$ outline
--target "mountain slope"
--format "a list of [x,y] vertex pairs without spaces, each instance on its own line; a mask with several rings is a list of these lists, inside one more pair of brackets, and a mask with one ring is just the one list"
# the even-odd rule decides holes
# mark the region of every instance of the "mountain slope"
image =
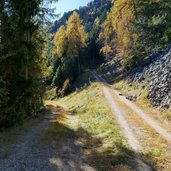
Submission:
[[111,0],[95,0],[87,4],[87,6],[81,7],[77,10],[70,11],[64,14],[60,19],[55,21],[54,25],[51,30],[52,33],[55,33],[60,26],[66,24],[66,22],[70,16],[73,12],[74,11],[75,11],[79,14],[81,19],[82,19],[84,25],[85,25],[87,32],[90,32],[94,23],[95,19],[98,17],[100,21],[101,22],[105,20],[107,11],[109,11],[112,5],[112,4]]

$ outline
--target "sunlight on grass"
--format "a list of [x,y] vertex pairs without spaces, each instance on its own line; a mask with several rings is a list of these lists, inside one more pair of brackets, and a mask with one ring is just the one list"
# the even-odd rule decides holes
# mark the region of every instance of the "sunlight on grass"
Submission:
[[[98,170],[116,170],[120,169],[124,171],[129,171],[131,167],[129,161],[132,157],[134,152],[128,149],[126,145],[126,140],[122,137],[119,126],[114,119],[103,96],[101,88],[98,83],[91,83],[88,87],[83,90],[73,93],[61,99],[56,102],[52,101],[47,101],[47,105],[53,104],[55,107],[58,103],[58,115],[56,119],[54,119],[48,128],[43,135],[42,139],[48,142],[58,143],[62,141],[74,140],[76,144],[84,149],[84,154],[97,169]],[[62,107],[59,110],[59,106],[64,106]]]
[[[126,144],[126,143],[120,132],[119,127],[112,116],[110,111],[102,94],[102,92],[98,83],[92,83],[88,88],[78,93],[74,93],[60,100],[59,103],[69,110],[72,111],[73,115],[69,116],[70,123],[68,123],[73,130],[73,121],[77,122],[77,126],[75,126],[77,133],[79,136],[77,143],[81,145],[86,148],[85,153],[88,157],[93,159],[95,165],[99,167],[99,170],[103,170],[107,168],[113,169],[122,168],[122,170],[129,170],[127,161],[130,157],[132,152],[128,153],[128,151],[122,147]],[[102,162],[100,156],[105,155]],[[115,158],[113,156],[119,156]],[[93,155],[94,153],[98,156]]]
[[162,151],[158,149],[152,149],[147,155],[151,157],[158,157],[162,156]]
[[105,137],[107,142],[111,142],[109,141],[115,142],[122,143],[122,138],[119,132],[119,130],[118,126],[115,122],[111,115],[109,110],[104,99],[98,94],[99,88],[96,83],[91,85],[90,89],[84,90],[80,93],[68,100],[68,98],[67,97],[61,100],[60,103],[64,104],[65,106],[71,110],[78,112],[79,115],[75,116],[78,120],[79,127],[86,129],[91,134],[96,137]]

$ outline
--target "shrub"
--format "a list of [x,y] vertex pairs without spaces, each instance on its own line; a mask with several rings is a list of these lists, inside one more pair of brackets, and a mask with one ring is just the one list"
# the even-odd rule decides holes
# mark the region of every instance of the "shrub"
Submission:
[[62,68],[63,67],[59,66],[56,71],[55,75],[53,79],[52,84],[57,87],[60,88],[62,87]]
[[68,92],[69,94],[70,86],[70,82],[69,78],[65,80],[63,85],[62,92],[62,96],[65,96]]

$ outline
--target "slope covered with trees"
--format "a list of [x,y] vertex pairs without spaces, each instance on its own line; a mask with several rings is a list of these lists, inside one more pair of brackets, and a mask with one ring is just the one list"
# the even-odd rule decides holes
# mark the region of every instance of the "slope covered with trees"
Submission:
[[84,49],[87,45],[87,35],[85,31],[84,27],[81,23],[81,21],[79,16],[75,11],[70,17],[68,21],[67,22],[67,27],[61,26],[54,36],[54,42],[55,46],[54,51],[54,60],[55,64],[54,69],[54,74],[52,82],[53,85],[57,87],[57,93],[60,97],[61,96],[65,95],[69,89],[69,85],[74,79],[75,81],[76,76],[80,74],[81,70],[81,62],[80,64],[82,54]]
[[[124,84],[123,89],[127,89],[127,85],[136,85],[131,89],[136,89],[135,87],[142,84],[146,84],[146,86],[143,86],[142,91],[145,96],[146,101],[148,98],[153,105],[167,109],[169,109],[171,105],[170,93],[169,92],[171,88],[170,83],[171,77],[169,74],[171,69],[170,64],[170,48],[171,36],[170,38],[171,22],[170,17],[171,3],[169,0],[161,1],[162,0],[157,1],[153,0],[149,1],[136,0],[117,0],[113,1],[113,5],[110,11],[107,15],[107,19],[105,21],[102,25],[103,30],[99,36],[100,41],[103,47],[102,50],[105,54],[112,55],[115,59],[113,66],[107,72],[110,70],[113,74],[112,77],[109,73],[111,79],[115,80],[118,75],[117,71],[116,66],[122,66],[122,72],[120,71],[120,77],[124,78]],[[144,93],[145,87],[148,92]]]
[[[66,13],[54,23],[53,27],[49,31],[44,24],[45,15],[48,10],[41,6],[46,1],[40,0],[28,0],[20,2],[13,0],[0,0],[0,19],[1,23],[0,28],[0,108],[1,112],[0,119],[0,123],[1,127],[7,127],[21,122],[26,118],[30,117],[38,112],[43,104],[43,95],[45,90],[44,79],[46,84],[56,88],[57,96],[64,96],[69,90],[71,85],[85,68],[91,68],[102,62],[105,56],[118,56],[121,61],[125,70],[129,70],[135,67],[144,65],[151,54],[158,52],[166,47],[171,40],[171,2],[168,0],[153,0],[149,1],[145,0],[95,0],[77,10]],[[49,41],[47,45],[46,39]]]
[[111,8],[111,0],[96,0],[88,3],[88,5],[77,10],[66,13],[58,20],[54,24],[51,30],[53,42],[51,47],[52,47],[51,51],[53,51],[50,58],[50,64],[53,69],[51,76],[47,78],[46,83],[56,87],[57,96],[63,96],[68,90],[69,86],[76,78],[80,74],[83,69],[93,67],[103,60],[103,55],[99,52],[101,47],[98,41],[99,34],[101,30],[101,25],[106,18],[107,11]]
[[107,16],[106,20],[103,24],[103,31],[100,37],[102,42],[106,45],[114,46],[118,53],[124,60],[125,66],[130,69],[132,67],[140,65],[146,57],[153,53],[157,52],[166,47],[171,40],[170,35],[171,24],[170,15],[170,10],[171,2],[168,0],[164,1],[160,1],[151,0],[153,1],[131,0],[117,0],[113,2],[113,6]]
[[109,11],[112,5],[112,4],[111,0],[95,0],[87,4],[87,6],[81,7],[80,8],[73,11],[66,12],[61,18],[55,21],[54,25],[51,30],[52,33],[54,33],[58,30],[61,25],[66,25],[66,22],[74,11],[76,11],[79,15],[81,19],[82,20],[87,32],[90,32],[92,29],[93,24],[94,26],[94,20],[95,22],[96,18],[99,18],[100,22],[101,22],[105,20],[107,11]]
[[[101,30],[101,25],[104,21],[106,18],[107,13],[110,9],[112,5],[112,1],[110,0],[95,0],[91,2],[86,5],[88,6],[82,7],[79,8],[81,9],[75,10],[78,14],[80,17],[81,21],[84,26],[86,31],[88,34],[88,45],[86,51],[86,53],[82,62],[82,66],[91,67],[95,66],[102,58],[102,55],[99,53],[100,51],[101,46],[99,45],[98,40],[99,34]],[[72,11],[65,13],[64,14],[60,19],[55,21],[54,25],[51,30],[51,33],[55,33],[59,28],[62,25],[66,26],[67,21],[72,14],[74,12]]]
[[[124,70],[129,71],[137,67],[142,67],[151,60],[150,55],[159,51],[167,47],[167,46],[170,41],[170,8],[171,4],[169,0],[164,1],[160,1],[151,0],[153,1],[131,0],[118,0],[114,1],[106,0],[99,0],[101,1],[94,0],[94,1],[76,11],[80,17],[81,22],[87,33],[87,45],[83,48],[79,46],[80,52],[79,58],[79,67],[73,67],[80,71],[75,73],[80,73],[81,69],[90,68],[99,62],[104,61],[98,59],[107,59],[110,61],[115,56],[119,57]],[[66,35],[65,30],[68,26],[67,21],[72,15],[73,11],[65,13],[61,19],[57,20],[51,30],[52,33],[57,30],[56,36],[56,49],[65,56],[67,56],[68,46],[67,47],[68,40],[72,40],[73,35]],[[70,78],[70,83],[75,80],[76,76],[70,76],[70,73],[60,71],[65,70],[60,67],[56,59],[54,63],[55,63],[52,75],[49,83],[58,87],[57,83],[54,84],[54,79],[64,77],[58,73],[63,73],[65,79],[58,79],[58,84],[62,80],[63,86],[66,79]],[[72,68],[73,66],[67,67]]]
[[[66,13],[52,25],[48,18],[53,15],[46,15],[52,11],[47,8],[47,2],[51,3],[54,0],[0,0],[0,170],[28,170],[45,171],[59,170],[88,171],[92,170],[107,171],[118,170],[122,171],[139,170],[171,170],[171,152],[170,147],[171,139],[171,88],[171,0],[95,0],[77,10]],[[65,6],[74,1],[61,1]]]

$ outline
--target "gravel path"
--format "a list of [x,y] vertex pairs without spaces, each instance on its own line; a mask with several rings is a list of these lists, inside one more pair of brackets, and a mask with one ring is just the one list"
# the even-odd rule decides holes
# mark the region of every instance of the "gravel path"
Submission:
[[[121,94],[119,91],[115,90],[112,88],[111,87],[111,86],[106,83],[105,82],[104,84],[105,80],[99,76],[96,76],[95,74],[96,79],[100,82],[103,87],[103,89],[107,89],[104,87],[107,87],[112,90],[112,91],[117,97],[119,99],[131,109],[144,121],[152,128],[161,136],[171,144],[171,133],[166,130],[166,129],[161,126],[159,122],[158,122],[154,119],[151,117],[150,116],[150,115],[146,113],[137,106],[130,101],[125,98],[124,96],[120,96],[119,94]],[[117,113],[121,113],[117,111],[121,111],[120,107],[116,106],[115,102],[114,104],[116,108],[117,107],[118,108],[113,110],[116,110],[113,112]],[[110,96],[111,92],[111,90],[109,94],[108,96]],[[114,101],[114,99],[112,99],[113,103]],[[110,99],[106,99],[108,100]],[[111,98],[110,100],[111,102]],[[125,112],[121,112],[123,113]],[[104,92],[105,94],[105,91]]]
[[48,127],[48,126],[55,115],[53,111],[52,114],[47,117],[40,123],[36,126],[31,129],[27,134],[22,137],[19,143],[10,145],[7,147],[0,148],[0,151],[5,151],[5,155],[0,155],[0,171],[95,171],[87,162],[86,158],[84,157],[82,148],[76,143],[76,138],[72,135],[66,138],[62,141],[57,143],[53,142],[48,143],[41,140],[41,136]]
[[160,125],[157,121],[152,118],[146,113],[130,101],[125,98],[125,97],[118,95],[121,93],[115,90],[112,91],[117,95],[118,99],[119,98],[130,108],[137,113],[137,115],[141,118],[150,126],[159,134],[171,144],[171,133],[170,133],[166,130],[160,126]]
[[124,115],[124,112],[117,103],[116,103],[112,93],[114,93],[109,85],[100,77],[94,74],[94,75],[97,80],[101,85],[103,90],[103,92],[111,110],[111,111],[115,117],[118,123],[122,129],[122,131],[130,147],[135,150],[135,156],[132,163],[134,166],[136,171],[152,171],[154,170],[150,163],[143,158],[139,153],[141,151],[141,147],[139,141],[138,141],[135,133],[134,133],[132,125],[130,125]]
[[117,119],[117,120],[119,124],[122,128],[124,135],[127,139],[129,144],[134,150],[138,150],[140,147],[139,143],[130,127],[128,124],[127,120],[125,118],[123,113],[119,107],[114,100],[114,99],[111,95],[107,87],[103,85],[103,91],[108,103],[109,103],[109,104],[111,108],[112,112]]

